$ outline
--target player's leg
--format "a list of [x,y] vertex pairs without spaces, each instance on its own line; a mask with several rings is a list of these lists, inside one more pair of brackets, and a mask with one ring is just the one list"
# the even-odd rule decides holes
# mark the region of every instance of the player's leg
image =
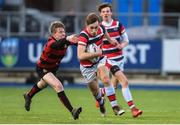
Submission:
[[42,68],[36,67],[36,71],[40,79],[40,81],[32,87],[30,91],[25,94],[23,94],[25,101],[25,108],[28,112],[30,109],[31,99],[32,99],[34,95],[41,91],[41,90],[47,86],[46,82],[42,80],[43,76],[48,72],[44,72],[44,70]]
[[31,99],[33,96],[44,88],[47,87],[47,84],[41,79],[38,83],[33,86],[32,88],[27,94]]
[[[115,89],[117,89],[119,82],[117,78],[115,76],[111,75],[111,80],[110,80]],[[106,93],[105,92],[105,88],[103,87],[101,88],[99,88],[100,93],[101,91],[102,97],[104,97]],[[95,106],[98,107],[98,105]]]
[[41,79],[38,83],[33,86],[30,91],[24,94],[23,94],[25,101],[25,109],[28,111],[30,111],[31,99],[32,101],[33,96],[39,92],[48,85]]
[[89,88],[96,101],[97,101],[100,106],[100,111],[102,116],[105,116],[106,111],[104,106],[105,102],[104,103],[104,98],[102,98],[101,92],[99,90],[99,86],[98,84],[96,70],[97,72],[97,65],[92,66],[94,67],[89,68],[83,67],[81,64],[80,67],[81,73],[84,78],[84,79],[88,85]]
[[118,87],[119,82],[117,78],[113,75],[111,77],[111,82],[113,85],[116,90]]
[[[142,114],[142,111],[136,108],[132,98],[132,95],[129,88],[128,84],[128,80],[126,76],[124,74],[119,68],[119,71],[117,66],[112,66],[111,68],[111,72],[113,73],[115,78],[118,80],[122,87],[122,93],[125,100],[130,108],[132,112],[133,117],[137,117]],[[112,84],[117,84],[116,81],[114,80],[115,83]]]
[[88,86],[92,94],[98,103],[100,108],[101,115],[104,116],[105,116],[106,112],[104,104],[105,104],[105,102],[104,97],[103,99],[100,90],[99,92],[99,87],[97,79],[94,79],[94,80],[88,83]]
[[[105,93],[105,88],[103,87],[101,88],[99,88],[99,92],[100,92],[103,99],[104,99]],[[96,101],[96,107],[99,108],[99,103],[100,102]]]
[[58,79],[53,73],[50,72],[48,73],[45,75],[44,74],[43,80],[48,84],[55,90],[57,94],[59,99],[63,104],[69,111],[73,116],[73,117],[75,120],[79,118],[79,114],[80,114],[82,109],[81,108],[81,107],[77,109],[74,109],[71,104],[69,100],[64,91],[64,88],[62,84]]
[[108,98],[115,114],[118,115],[122,115],[124,112],[125,111],[121,109],[117,102],[115,91],[115,90],[112,84],[110,83],[109,72],[107,67],[103,65],[102,65],[98,67],[98,72],[97,72],[99,77],[104,85],[106,95]]

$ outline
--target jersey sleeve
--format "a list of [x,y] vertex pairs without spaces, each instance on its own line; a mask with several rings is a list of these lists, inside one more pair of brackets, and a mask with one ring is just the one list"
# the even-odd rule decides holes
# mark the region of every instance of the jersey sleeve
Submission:
[[69,45],[73,45],[77,46],[77,43],[72,42],[67,40],[66,37],[67,39],[67,35],[65,38],[66,40],[66,44]]
[[125,34],[125,28],[123,24],[119,23],[119,27],[118,25],[119,29],[119,32],[121,36],[124,32]]
[[128,36],[126,32],[125,28],[123,24],[119,23],[119,32],[121,37],[121,41],[125,41],[129,42]]
[[81,32],[78,38],[79,40],[78,45],[82,45],[86,46],[88,41],[88,36],[85,34],[87,33]]
[[104,35],[106,33],[106,31],[105,27],[101,24],[100,27],[102,28],[103,32]]
[[55,39],[55,42],[50,42],[49,45],[51,48],[56,49],[60,47],[63,47],[66,43],[68,46],[67,42],[69,42],[64,38],[56,41]]

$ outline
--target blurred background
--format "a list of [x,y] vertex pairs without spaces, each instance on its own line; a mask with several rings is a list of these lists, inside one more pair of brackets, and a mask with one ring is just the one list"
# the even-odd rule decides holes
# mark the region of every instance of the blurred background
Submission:
[[[124,53],[126,57],[125,72],[129,79],[130,83],[134,84],[171,85],[175,85],[180,86],[179,76],[180,70],[180,7],[180,0],[0,0],[0,84],[7,84],[13,83],[22,84],[30,84],[34,83],[38,80],[35,71],[35,65],[41,53],[44,44],[48,35],[48,28],[51,21],[60,20],[65,24],[66,28],[67,34],[77,33],[78,34],[84,26],[84,20],[86,15],[90,12],[97,12],[97,5],[103,2],[107,2],[112,3],[113,9],[113,14],[114,18],[119,20],[125,27],[130,40],[129,46],[125,48]],[[69,47],[67,55],[64,57],[63,62],[60,67],[59,77],[62,76],[64,84],[71,84],[82,83],[84,82],[79,71],[79,63],[77,59],[76,47]]]

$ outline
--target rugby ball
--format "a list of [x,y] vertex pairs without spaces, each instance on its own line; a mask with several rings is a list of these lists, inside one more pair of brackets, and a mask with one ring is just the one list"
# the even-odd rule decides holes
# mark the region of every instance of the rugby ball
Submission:
[[[97,52],[99,47],[94,43],[90,44],[89,44],[86,49],[87,52],[92,53]],[[99,57],[94,57],[96,58],[89,59],[92,63],[96,63],[99,59]]]

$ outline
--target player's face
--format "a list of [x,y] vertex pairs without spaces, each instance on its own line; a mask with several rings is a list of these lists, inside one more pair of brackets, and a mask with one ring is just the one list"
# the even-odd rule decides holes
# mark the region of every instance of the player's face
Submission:
[[110,8],[108,7],[106,7],[102,9],[100,13],[100,17],[101,16],[103,21],[107,21],[111,20],[112,16],[112,12]]
[[95,23],[87,25],[87,29],[88,31],[92,36],[96,36],[98,31],[99,26],[99,22],[97,20]]
[[53,32],[53,37],[57,40],[65,38],[66,35],[65,30],[64,28],[56,28],[56,30],[54,34]]

